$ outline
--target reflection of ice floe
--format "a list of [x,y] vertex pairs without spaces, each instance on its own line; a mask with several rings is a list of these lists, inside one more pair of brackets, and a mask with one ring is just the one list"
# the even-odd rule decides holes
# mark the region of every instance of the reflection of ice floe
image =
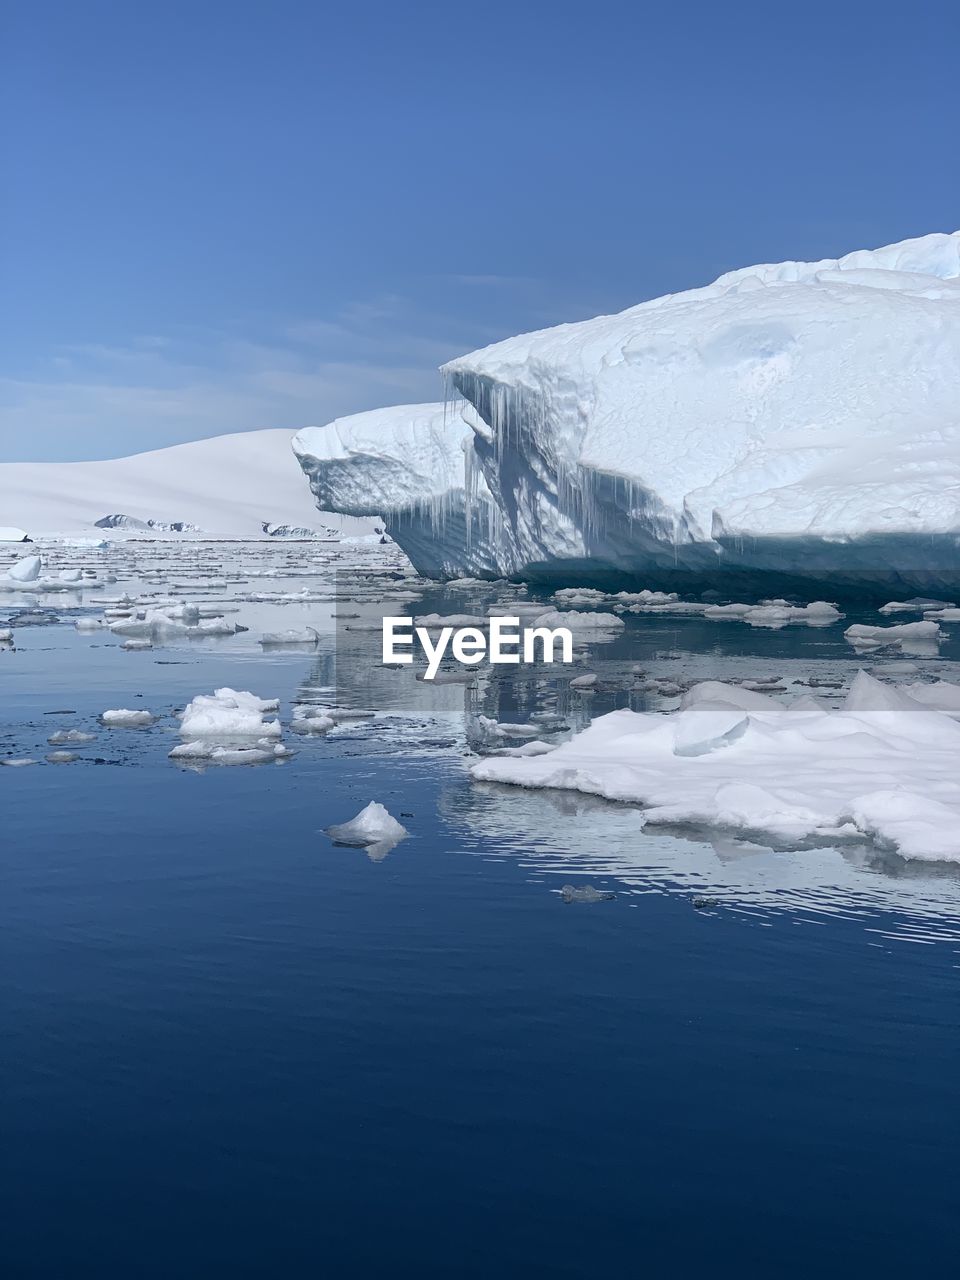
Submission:
[[696,823],[745,832],[763,832],[792,844],[815,839],[869,836],[912,859],[960,861],[960,785],[954,763],[960,747],[960,725],[936,704],[955,710],[960,698],[954,686],[923,686],[922,700],[860,672],[840,710],[832,711],[811,696],[786,704],[763,694],[713,682],[691,689],[676,712],[667,715],[618,711],[595,720],[586,730],[545,757],[532,759],[489,758],[472,767],[473,778],[522,786],[569,789],[644,805],[645,821],[659,823]]
[[636,891],[680,893],[692,899],[707,896],[726,907],[748,913],[829,916],[863,919],[869,928],[891,936],[919,941],[960,940],[960,872],[955,864],[907,862],[866,842],[816,843],[797,850],[692,826],[663,827],[645,824],[641,810],[572,791],[519,789],[494,783],[475,783],[469,787],[451,786],[441,795],[441,816],[459,835],[460,847],[478,855],[509,855],[538,872],[559,877],[611,877]]

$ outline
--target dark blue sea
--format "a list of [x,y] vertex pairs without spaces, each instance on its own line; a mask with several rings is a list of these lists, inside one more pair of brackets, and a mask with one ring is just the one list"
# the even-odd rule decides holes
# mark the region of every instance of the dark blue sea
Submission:
[[[0,756],[35,756],[38,766],[0,770],[1,1274],[5,1278],[416,1277],[875,1277],[957,1273],[960,884],[957,868],[887,863],[866,851],[740,848],[696,833],[638,833],[624,807],[471,785],[462,687],[385,693],[387,676],[354,674],[350,690],[361,707],[364,687],[380,718],[301,742],[288,764],[187,770],[168,760],[178,706],[223,682],[289,703],[330,688],[323,657],[212,643],[124,654],[108,634],[78,635],[64,609],[59,623],[17,627],[17,651],[0,656]],[[756,634],[734,625],[709,632],[718,663],[851,665],[840,635]],[[376,798],[402,819],[411,836],[377,861],[322,834]],[[696,667],[704,653],[703,623],[637,621],[630,644],[648,662]],[[68,726],[97,733],[70,764],[45,764],[46,736]],[[103,731],[95,719],[104,708],[141,705],[161,717],[151,730]],[[616,896],[598,903],[564,903],[559,888],[589,883]]]

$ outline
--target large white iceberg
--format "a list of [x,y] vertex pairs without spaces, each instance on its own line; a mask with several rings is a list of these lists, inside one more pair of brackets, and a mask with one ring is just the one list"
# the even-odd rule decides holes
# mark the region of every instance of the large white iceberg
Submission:
[[[588,580],[605,570],[649,582],[673,582],[680,571],[713,586],[720,580],[831,582],[846,586],[948,582],[960,564],[960,237],[960,232],[923,237],[837,259],[748,267],[723,276],[711,285],[649,301],[622,313],[515,337],[453,360],[442,371],[466,411],[458,418],[455,404],[380,411],[300,434],[295,446],[320,501],[336,509],[399,511],[417,534],[395,535],[421,570],[441,577],[455,570]],[[483,512],[485,564],[465,558],[462,544],[444,543],[444,510],[432,497],[464,489],[468,536],[472,502]],[[350,471],[351,504],[343,506],[346,469]],[[360,448],[357,436],[368,431],[373,449]]]

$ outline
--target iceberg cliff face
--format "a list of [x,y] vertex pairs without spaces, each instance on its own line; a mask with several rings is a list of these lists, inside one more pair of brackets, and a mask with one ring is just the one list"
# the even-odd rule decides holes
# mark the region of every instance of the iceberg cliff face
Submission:
[[[367,512],[377,485],[411,529],[397,540],[428,573],[487,572],[583,581],[616,574],[654,586],[685,573],[704,587],[747,579],[763,589],[776,583],[816,591],[818,583],[880,590],[892,583],[943,586],[960,570],[960,232],[932,235],[834,260],[757,266],[729,273],[707,287],[659,298],[621,313],[509,339],[452,361],[442,371],[465,405],[462,419],[453,404],[363,415],[327,427],[350,454],[351,488]],[[452,542],[448,513],[413,492],[423,478],[461,511]],[[387,429],[368,453],[356,434],[362,419],[364,430]],[[465,562],[475,516],[484,554]],[[336,469],[335,442],[327,437],[325,461],[310,476]],[[321,504],[348,511],[325,486],[314,487]],[[393,469],[383,467],[382,449],[397,455]],[[428,564],[418,560],[418,540],[428,549]]]
[[497,577],[523,570],[481,475],[477,476],[468,493],[468,473],[472,472],[470,413],[439,403],[384,408],[336,420],[326,426],[306,428],[294,436],[293,447],[319,507],[348,515],[381,515],[386,529],[422,574],[447,579],[465,574]]

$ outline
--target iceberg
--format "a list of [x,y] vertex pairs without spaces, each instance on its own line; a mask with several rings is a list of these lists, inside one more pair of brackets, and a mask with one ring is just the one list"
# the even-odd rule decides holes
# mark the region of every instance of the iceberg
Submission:
[[380,410],[300,432],[293,445],[320,505],[352,514],[381,513],[390,533],[427,577],[514,577],[581,585],[674,586],[683,574],[692,588],[816,599],[950,586],[960,565],[960,234],[937,233],[836,259],[751,266],[728,273],[710,285],[654,299],[621,313],[514,337],[452,360],[443,367],[449,402]]

